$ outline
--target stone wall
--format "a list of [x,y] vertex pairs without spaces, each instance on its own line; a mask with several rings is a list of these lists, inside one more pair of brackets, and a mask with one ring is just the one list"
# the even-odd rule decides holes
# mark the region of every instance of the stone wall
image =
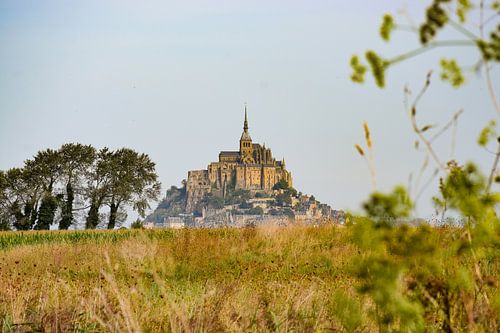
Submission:
[[197,208],[197,204],[201,201],[206,193],[210,192],[211,188],[209,177],[208,170],[194,170],[188,172],[187,189],[186,212],[191,213]]

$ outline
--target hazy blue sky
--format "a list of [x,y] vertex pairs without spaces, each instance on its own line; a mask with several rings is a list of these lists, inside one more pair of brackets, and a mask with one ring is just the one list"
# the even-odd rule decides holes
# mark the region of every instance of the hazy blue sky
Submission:
[[[292,171],[296,188],[340,209],[359,210],[359,203],[370,193],[370,177],[364,162],[356,153],[352,145],[363,140],[362,121],[368,121],[373,133],[378,184],[383,191],[397,184],[406,184],[410,173],[419,169],[423,156],[413,150],[414,135],[403,106],[403,88],[406,83],[415,91],[420,87],[428,70],[437,68],[439,55],[452,54],[464,65],[475,65],[478,56],[469,48],[457,48],[433,52],[393,68],[388,73],[388,88],[377,90],[371,80],[361,87],[350,82],[349,57],[372,47],[387,57],[416,46],[416,36],[407,32],[398,32],[389,45],[378,38],[378,27],[385,12],[396,14],[406,3],[415,20],[419,23],[427,1],[364,0],[338,1],[93,1],[44,1],[0,0],[0,170],[20,165],[39,150],[69,142],[77,142],[114,148],[126,146],[149,154],[156,164],[164,189],[186,178],[188,170],[205,168],[209,162],[216,160],[220,150],[236,150],[242,127],[244,102],[248,103],[250,132],[254,140],[270,146],[278,159],[286,158],[288,168]],[[458,91],[438,81],[436,72],[431,89],[422,101],[419,111],[423,123],[444,124],[455,111],[463,107],[465,112],[458,126],[457,160],[473,160],[484,165],[491,164],[492,156],[476,147],[475,140],[486,121],[496,117],[480,75],[470,75],[466,86]],[[419,205],[419,214],[428,216],[432,213],[428,192]],[[449,135],[438,145],[443,154],[449,154]],[[477,12],[470,23],[478,23]],[[499,70],[494,75],[498,87]]]

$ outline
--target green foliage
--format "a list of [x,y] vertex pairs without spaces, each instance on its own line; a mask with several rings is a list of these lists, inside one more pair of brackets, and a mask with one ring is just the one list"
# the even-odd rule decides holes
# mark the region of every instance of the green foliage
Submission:
[[[496,293],[498,279],[491,276],[492,267],[497,267],[500,254],[500,220],[497,215],[500,199],[500,193],[492,191],[491,185],[497,170],[500,152],[496,156],[488,180],[473,163],[461,166],[456,162],[441,163],[432,148],[432,140],[427,143],[428,153],[432,155],[440,166],[444,175],[440,180],[440,196],[433,198],[436,207],[442,211],[442,223],[449,223],[444,219],[446,210],[452,210],[461,222],[459,229],[452,229],[449,224],[442,230],[426,226],[412,227],[390,223],[394,218],[408,217],[413,209],[413,205],[405,189],[399,186],[390,194],[373,193],[363,206],[368,217],[349,217],[346,225],[352,228],[352,242],[358,246],[358,256],[353,260],[352,269],[359,282],[358,293],[368,298],[371,308],[371,317],[377,324],[378,332],[463,331],[498,331],[498,298],[492,301],[492,293]],[[482,66],[488,66],[487,61],[499,61],[500,39],[500,24],[489,33],[490,40],[481,40],[468,30],[464,23],[473,5],[469,0],[434,0],[427,10],[425,20],[418,30],[422,47],[386,61],[373,53],[369,59],[371,70],[379,87],[383,87],[383,70],[388,66],[407,59],[439,46],[468,45],[475,42],[482,57]],[[457,87],[464,83],[463,72],[454,59],[441,59],[442,79]],[[438,32],[448,25],[469,38],[462,43],[435,40]],[[494,139],[499,140],[492,120],[479,135],[478,144],[485,147]],[[433,127],[429,125],[421,127],[413,124],[416,133],[425,141],[421,134]],[[415,105],[429,85],[429,80],[411,109],[415,116]],[[460,23],[455,23],[451,18],[454,7]],[[494,15],[484,22],[482,17],[486,14],[481,6],[481,19],[482,24],[498,16]],[[384,35],[381,28],[382,39],[388,40],[389,34]]]
[[361,205],[369,217],[380,219],[391,219],[408,217],[413,209],[413,204],[405,188],[401,186],[396,186],[391,193],[385,194],[378,192],[373,193],[368,200]]
[[258,192],[256,193],[255,194],[255,198],[265,198],[267,197],[266,193],[262,192]]
[[383,40],[388,41],[390,40],[390,35],[392,32],[396,27],[393,17],[389,14],[385,14],[383,18],[383,21],[380,28],[380,35]]
[[486,180],[475,165],[471,163],[461,166],[453,163],[449,165],[450,170],[446,178],[440,180],[440,190],[441,198],[436,198],[435,201],[439,208],[444,209],[448,208],[457,210],[462,216],[473,219],[473,221],[482,221],[496,215],[495,211],[495,207],[500,201],[500,197],[498,193],[489,193],[486,189]]
[[[466,26],[467,16],[474,7],[480,7],[479,4],[475,6],[470,0],[433,0],[426,10],[424,22],[417,28],[412,28],[418,32],[418,36],[421,47],[408,51],[387,59],[380,57],[376,52],[368,50],[365,55],[367,62],[378,87],[385,88],[385,74],[388,67],[411,58],[438,47],[457,46],[475,46],[484,64],[491,61],[500,62],[500,23],[493,29],[489,28],[491,21],[499,15],[493,14],[484,7],[482,16],[485,20],[480,28],[484,30],[488,25],[489,31],[479,31],[475,34]],[[454,60],[443,59],[440,64],[442,69],[442,79],[451,83],[455,88],[463,84],[465,80],[462,70]],[[350,65],[352,69],[351,80],[356,83],[363,83],[367,68],[355,54],[350,60]],[[389,41],[392,33],[396,27],[393,17],[385,13],[379,31],[381,38],[385,41]],[[462,40],[436,40],[438,32],[448,25],[467,38]],[[490,8],[498,12],[496,1]],[[458,23],[449,18],[454,15],[458,16]],[[487,34],[489,38],[476,37],[483,34]]]
[[[155,165],[148,156],[125,148],[112,152],[106,147],[97,152],[92,146],[75,143],[61,145],[58,150],[48,149],[38,152],[32,159],[26,160],[23,168],[14,168],[0,174],[0,212],[5,221],[13,221],[12,225],[18,230],[49,229],[51,225],[58,224],[59,229],[68,229],[74,222],[74,211],[87,209],[86,228],[96,228],[100,221],[100,208],[106,204],[110,206],[110,225],[123,215],[123,207],[132,206],[142,217],[149,206],[148,202],[157,198],[160,186],[154,169]],[[74,207],[76,202],[81,207]],[[61,220],[54,220],[59,215]]]
[[263,209],[261,208],[263,207],[257,206],[255,207],[251,207],[253,208],[249,209],[248,214],[253,215],[263,215],[264,213]]
[[446,60],[448,59],[441,59],[440,63],[442,70],[441,79],[445,81],[449,81],[452,86],[456,88],[460,87],[464,82],[465,80],[460,67],[458,65],[454,59]]
[[131,224],[131,229],[144,229],[144,224],[142,220],[138,219]]
[[480,146],[485,147],[487,146],[490,141],[491,140],[497,138],[496,127],[496,122],[495,120],[491,120],[483,129],[480,134],[477,141]]
[[248,201],[252,196],[250,190],[238,189],[236,190],[229,190],[226,195],[225,200],[225,204],[241,204]]
[[285,191],[285,192],[277,194],[275,197],[275,201],[277,206],[282,206],[291,205],[292,201],[290,194],[288,191]]
[[244,201],[240,203],[239,206],[240,209],[248,209],[252,208],[252,205],[248,202]]
[[84,186],[83,184],[84,180],[88,175],[91,166],[95,160],[96,156],[96,149],[89,145],[84,145],[77,143],[63,144],[58,151],[58,155],[60,156],[61,172],[61,176],[66,184],[66,199],[61,208],[61,220],[59,223],[59,229],[68,229],[73,223],[73,206],[75,198],[75,189],[78,194]]
[[332,312],[333,316],[337,317],[340,321],[347,332],[355,332],[362,326],[363,322],[363,316],[362,312],[361,305],[342,291],[337,291],[333,296],[333,307]]
[[428,293],[425,286],[436,278],[438,263],[438,251],[436,235],[432,229],[426,226],[416,228],[405,226],[392,227],[388,225],[381,225],[377,222],[365,219],[356,219],[353,232],[353,242],[364,252],[353,260],[353,271],[360,280],[358,290],[360,294],[368,296],[373,301],[374,307],[372,314],[379,328],[379,331],[420,332],[424,331],[426,311],[434,311],[425,307],[423,301]]
[[41,204],[39,209],[38,218],[37,224],[35,225],[35,229],[40,230],[49,230],[51,225],[54,223],[54,218],[58,203],[55,197],[50,193],[46,193],[42,199]]
[[289,185],[287,181],[285,179],[281,179],[280,181],[276,183],[273,187],[273,190],[285,190],[289,189]]
[[358,56],[356,55],[351,56],[350,64],[353,71],[351,75],[351,80],[354,82],[358,83],[362,83],[364,82],[364,78],[367,70],[367,67],[361,63]]
[[109,168],[107,169],[109,182],[108,190],[110,211],[108,226],[110,229],[114,228],[116,220],[116,214],[122,205],[130,205],[144,218],[146,208],[149,208],[149,201],[156,200],[159,196],[161,184],[157,181],[158,177],[155,171],[155,163],[145,154],[140,154],[128,148],[122,148],[109,155]]
[[223,198],[210,192],[205,194],[204,198],[202,200],[202,204],[206,207],[212,209],[219,209],[223,208],[225,203]]

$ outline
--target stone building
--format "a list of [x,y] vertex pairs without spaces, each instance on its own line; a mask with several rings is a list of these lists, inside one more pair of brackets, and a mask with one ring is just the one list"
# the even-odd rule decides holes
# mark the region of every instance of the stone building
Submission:
[[243,130],[239,143],[239,151],[220,151],[218,162],[211,162],[206,170],[196,170],[188,172],[187,189],[187,197],[186,212],[193,212],[196,205],[203,197],[206,193],[211,192],[220,196],[224,197],[229,189],[240,189],[249,190],[253,192],[270,192],[275,184],[284,178],[291,187],[292,181],[291,173],[286,170],[285,161],[277,161],[272,154],[271,149],[257,143],[253,143],[248,128],[247,111],[245,106],[245,116]]

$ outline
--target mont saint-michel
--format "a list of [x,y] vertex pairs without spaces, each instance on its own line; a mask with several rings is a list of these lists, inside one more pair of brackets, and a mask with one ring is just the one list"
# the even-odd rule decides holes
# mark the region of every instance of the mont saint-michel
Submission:
[[168,190],[165,197],[154,212],[146,218],[146,225],[150,227],[179,227],[190,226],[199,227],[242,226],[269,221],[286,223],[291,220],[315,221],[322,220],[338,220],[343,218],[342,212],[332,210],[330,206],[321,203],[312,196],[304,195],[293,188],[292,174],[286,167],[285,159],[276,160],[271,149],[264,144],[254,143],[250,134],[247,109],[245,105],[243,127],[243,131],[239,140],[239,150],[231,151],[220,151],[216,162],[209,163],[206,169],[188,171],[187,180],[183,180],[181,188],[173,186]]

